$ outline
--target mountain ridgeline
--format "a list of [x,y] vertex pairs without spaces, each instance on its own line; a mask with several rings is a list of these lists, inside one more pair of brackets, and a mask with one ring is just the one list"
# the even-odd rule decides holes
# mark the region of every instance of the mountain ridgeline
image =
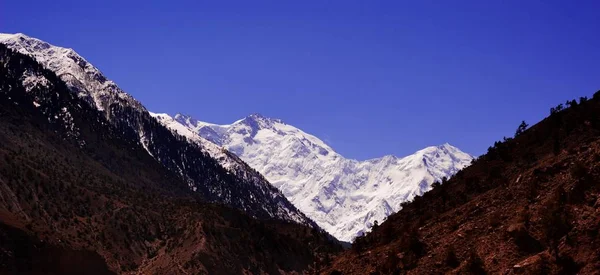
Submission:
[[[340,248],[328,235],[313,225],[292,206],[285,208],[289,202],[265,182],[246,182],[223,168],[194,144],[166,129],[146,112],[123,94],[118,94],[100,108],[93,99],[73,90],[74,85],[47,68],[55,65],[39,63],[31,57],[16,52],[0,43],[0,241],[0,273],[75,274],[96,270],[98,274],[135,272],[144,273],[194,273],[198,274],[303,272],[328,259],[330,254]],[[149,138],[147,143],[140,141],[140,133]]]

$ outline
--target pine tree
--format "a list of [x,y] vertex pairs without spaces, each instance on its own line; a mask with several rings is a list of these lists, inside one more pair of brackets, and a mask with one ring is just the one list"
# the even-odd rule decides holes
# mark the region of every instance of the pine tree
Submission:
[[516,131],[515,136],[516,137],[520,135],[526,130],[529,125],[524,121],[522,121],[520,125],[518,127]]

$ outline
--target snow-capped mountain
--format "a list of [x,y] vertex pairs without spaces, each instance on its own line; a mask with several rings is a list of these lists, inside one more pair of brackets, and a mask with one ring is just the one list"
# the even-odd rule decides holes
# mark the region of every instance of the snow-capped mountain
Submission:
[[[191,139],[188,133],[178,132],[164,126],[165,122],[160,116],[149,113],[143,105],[118,87],[115,83],[108,79],[95,67],[71,49],[54,46],[44,41],[21,34],[0,34],[0,42],[13,50],[32,57],[43,66],[58,76],[74,94],[102,114],[122,136],[134,137],[147,152],[151,156],[169,170],[179,175],[195,191],[208,201],[222,203],[242,210],[254,217],[264,219],[272,218],[301,223],[316,227],[314,223],[289,202],[278,189],[274,187],[257,172],[234,155],[215,146],[209,142],[202,142],[198,139]],[[27,92],[30,87],[45,85],[45,77],[36,75],[22,75],[23,84]],[[39,104],[46,102],[42,98],[33,102],[36,107],[47,108]],[[68,112],[65,111],[64,117],[55,117],[69,122]],[[78,128],[71,123],[69,127]],[[80,145],[85,146],[84,139]]]
[[218,125],[199,121],[188,116],[177,114],[174,119],[183,126],[204,138],[203,143],[209,141],[234,153],[265,176],[274,186],[278,187],[291,202],[323,228],[340,240],[349,241],[369,228],[376,220],[381,222],[389,215],[399,210],[401,203],[409,200],[431,189],[432,183],[446,177],[450,177],[461,169],[469,165],[473,157],[448,144],[425,148],[401,159],[391,155],[364,161],[346,159],[318,138],[280,120],[269,118],[254,114],[228,125]]

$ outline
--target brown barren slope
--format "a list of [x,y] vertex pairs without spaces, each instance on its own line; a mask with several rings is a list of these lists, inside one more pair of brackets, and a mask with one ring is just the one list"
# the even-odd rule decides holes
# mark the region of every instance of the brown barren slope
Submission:
[[405,206],[366,236],[358,239],[351,250],[344,252],[335,259],[330,267],[320,270],[324,274],[508,274],[600,274],[600,93],[596,93],[594,99],[568,103],[569,108],[556,110],[551,116],[517,136],[497,143],[471,166],[460,172],[456,176]]

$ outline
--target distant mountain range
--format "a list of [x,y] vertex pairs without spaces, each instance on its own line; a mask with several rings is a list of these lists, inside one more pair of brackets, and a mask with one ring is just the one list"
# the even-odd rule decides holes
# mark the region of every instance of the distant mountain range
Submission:
[[352,241],[354,237],[368,231],[375,221],[382,222],[389,215],[399,210],[402,202],[408,201],[430,190],[432,183],[450,177],[458,171],[469,165],[473,157],[448,144],[424,148],[411,155],[400,158],[391,155],[365,161],[346,159],[318,138],[280,120],[254,114],[228,125],[218,125],[200,121],[189,116],[178,114],[173,117],[166,114],[157,114],[158,120],[166,126],[191,139],[199,140],[200,145],[210,143],[228,150],[236,155],[266,177],[269,182],[281,190],[292,203],[332,235],[343,241]]

